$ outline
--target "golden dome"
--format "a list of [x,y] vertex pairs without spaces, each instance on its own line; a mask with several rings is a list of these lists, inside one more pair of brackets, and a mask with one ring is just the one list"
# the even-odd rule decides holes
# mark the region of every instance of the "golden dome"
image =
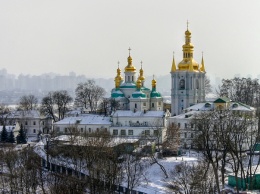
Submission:
[[153,76],[152,84],[152,88],[155,88],[156,86],[156,81]]
[[[191,33],[188,29],[188,21],[187,24],[187,30],[185,32],[185,44],[182,46],[183,50],[183,59],[178,65],[178,70],[183,71],[200,71],[199,66],[199,64],[193,59],[193,55],[194,47],[192,43],[191,42]],[[172,72],[174,69],[174,67],[171,68],[173,69]]]
[[185,31],[185,35],[190,36],[191,34],[191,33],[188,29]]
[[[138,78],[139,80],[144,81],[145,79],[144,75],[143,74],[144,70],[143,72],[142,66],[141,64],[141,68],[139,72],[140,72],[140,74]],[[141,61],[141,63],[142,63],[142,62]]]
[[123,81],[123,77],[121,75],[121,71],[119,67],[119,65],[117,71],[117,76],[116,76],[120,82]]
[[132,64],[132,58],[130,54],[130,50],[131,50],[129,47],[129,55],[128,60],[128,64],[125,68],[125,72],[135,72],[136,70],[136,69]]
[[138,89],[140,89],[142,84],[140,83],[142,83],[140,79],[138,79],[137,81],[137,85],[136,83]]
[[119,81],[118,77],[115,77],[115,81],[114,79],[115,83],[115,88],[119,88],[120,84],[120,79]]
[[183,59],[178,65],[178,69],[182,71],[189,70],[199,71],[199,64],[192,58],[190,59]]

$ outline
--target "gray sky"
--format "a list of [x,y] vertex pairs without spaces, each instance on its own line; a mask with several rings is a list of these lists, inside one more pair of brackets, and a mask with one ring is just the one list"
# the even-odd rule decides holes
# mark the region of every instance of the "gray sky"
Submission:
[[201,52],[203,51],[206,70],[208,74],[218,76],[222,78],[232,78],[235,73],[244,76],[250,74],[254,77],[260,73],[260,21],[260,0],[245,1],[237,0],[184,0],[165,0],[161,1],[149,0],[22,0],[0,0],[0,68],[6,68],[9,73],[20,74],[39,74],[51,72],[66,74],[73,70],[76,74],[83,74],[89,77],[102,77],[107,78],[116,76],[117,61],[120,61],[121,70],[126,66],[129,45],[132,49],[133,64],[139,69],[141,59],[143,63],[143,69],[146,76],[154,74],[158,76],[168,74],[171,68],[173,50],[175,54],[175,59],[177,63],[182,59],[182,46],[184,42],[184,34],[187,18],[190,23],[189,28],[192,33],[192,41],[195,47],[194,57],[197,62],[201,62]]

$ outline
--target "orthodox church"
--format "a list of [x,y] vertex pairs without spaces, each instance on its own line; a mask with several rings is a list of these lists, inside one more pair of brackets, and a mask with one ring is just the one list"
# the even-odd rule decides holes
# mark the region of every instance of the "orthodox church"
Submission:
[[182,111],[188,107],[201,102],[205,102],[205,84],[204,82],[206,73],[204,64],[203,55],[202,58],[201,64],[199,64],[194,60],[193,55],[194,47],[191,41],[191,33],[189,30],[187,24],[187,29],[185,32],[185,44],[182,46],[183,50],[183,60],[179,63],[177,67],[173,56],[173,59],[171,71],[171,116],[179,115]]
[[125,73],[124,80],[121,75],[121,71],[119,66],[117,70],[117,75],[115,78],[115,88],[113,88],[111,93],[111,97],[119,102],[120,106],[119,110],[130,110],[134,112],[139,111],[156,111],[163,110],[163,99],[160,93],[156,91],[156,80],[153,78],[151,85],[152,85],[152,89],[150,89],[145,86],[145,82],[144,71],[141,63],[141,68],[140,68],[138,77],[135,75],[137,74],[136,67],[132,63],[132,58],[130,54],[130,47],[129,50],[129,56],[127,59],[128,63],[124,70],[124,75]]

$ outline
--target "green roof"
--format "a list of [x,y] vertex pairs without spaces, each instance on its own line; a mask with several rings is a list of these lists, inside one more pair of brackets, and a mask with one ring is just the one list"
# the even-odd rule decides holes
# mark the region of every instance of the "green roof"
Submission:
[[136,88],[136,86],[120,86],[120,88]]
[[254,146],[254,151],[260,151],[260,143],[256,143]]
[[161,97],[161,94],[160,93],[156,91],[152,91],[150,97],[151,95],[151,98]]
[[114,90],[111,94],[112,99],[113,98],[124,97],[124,94],[118,89]]
[[146,94],[144,94],[144,93],[140,91],[137,91],[133,93],[132,96],[134,98],[146,98]]
[[225,97],[221,97],[217,99],[213,102],[216,103],[224,103],[231,102],[231,100],[229,98]]

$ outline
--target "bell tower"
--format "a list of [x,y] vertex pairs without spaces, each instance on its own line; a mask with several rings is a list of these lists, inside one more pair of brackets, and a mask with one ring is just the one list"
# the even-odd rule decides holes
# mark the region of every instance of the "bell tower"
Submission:
[[176,68],[174,56],[173,57],[172,65],[171,70],[171,106],[172,116],[175,116],[181,113],[185,109],[197,103],[205,101],[205,86],[204,82],[206,73],[204,64],[203,55],[201,64],[198,64],[193,58],[194,45],[191,42],[191,33],[188,28],[188,21],[187,24],[187,29],[185,32],[185,44],[182,46],[183,50],[183,58]]

